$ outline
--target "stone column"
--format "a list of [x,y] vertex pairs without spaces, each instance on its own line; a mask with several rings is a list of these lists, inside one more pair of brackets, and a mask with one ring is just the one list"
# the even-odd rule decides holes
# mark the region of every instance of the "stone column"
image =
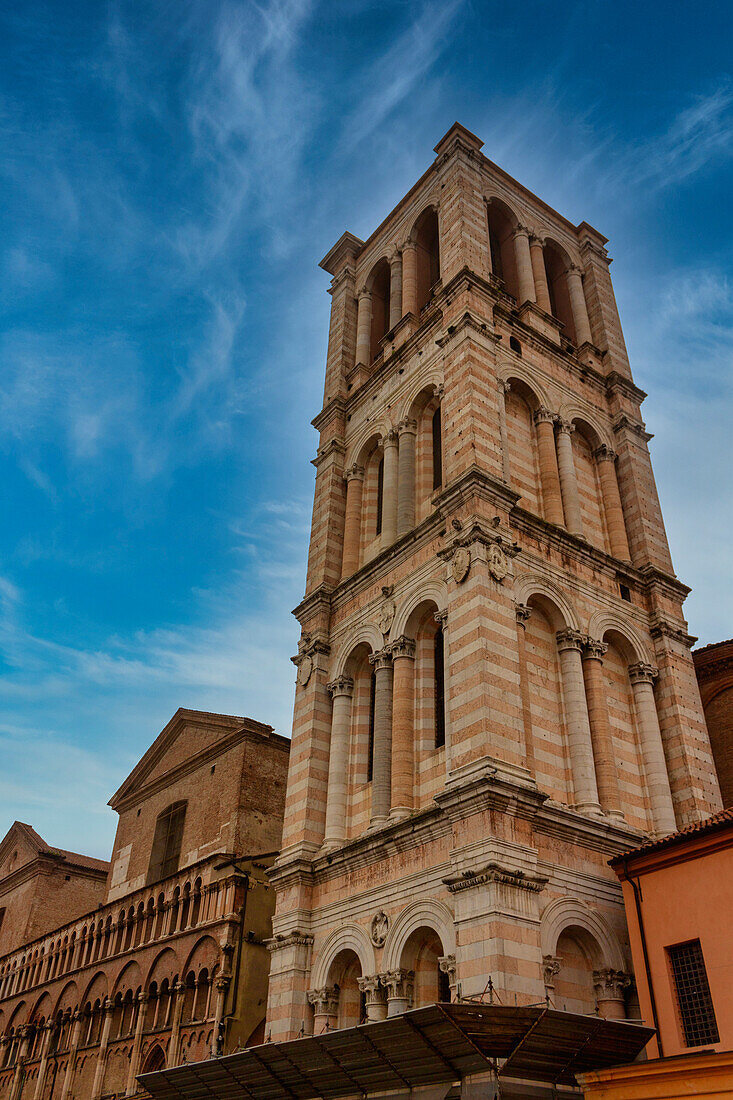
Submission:
[[536,302],[536,298],[529,244],[529,232],[526,227],[519,225],[514,231],[513,236],[517,271],[519,286],[519,306],[526,301]]
[[332,698],[332,714],[325,830],[323,849],[328,850],[342,845],[345,837],[348,772],[349,741],[353,688],[353,679],[347,676],[343,676],[328,684],[328,691]]
[[620,821],[624,820],[620,802],[614,748],[606,701],[606,686],[603,674],[603,656],[608,648],[605,643],[591,638],[585,638],[582,663],[596,772],[597,786],[602,809],[610,817]]
[[632,688],[652,817],[654,833],[661,836],[675,832],[677,828],[668,772],[654,694],[653,684],[658,675],[658,669],[651,665],[641,662],[630,666],[628,670]]
[[358,981],[359,991],[365,994],[367,1023],[385,1019],[387,1015],[387,1005],[382,984],[379,975],[359,977]]
[[502,472],[504,481],[508,484],[511,484],[511,475],[508,450],[508,444],[506,414],[506,395],[510,389],[510,382],[500,379],[498,385],[498,401],[499,421],[500,439],[502,458]]
[[136,1078],[139,1071],[140,1059],[148,998],[148,994],[142,991],[138,995],[138,1008],[133,1045],[131,1053],[130,1066],[127,1083],[126,1096],[134,1095],[137,1091],[137,1085]]
[[581,652],[583,640],[582,635],[571,629],[565,629],[556,635],[560,661],[566,728],[575,797],[575,808],[581,812],[596,814],[600,813],[590,725],[584,685]]
[[412,1003],[414,980],[414,971],[402,969],[396,969],[380,975],[381,981],[387,992],[387,1017],[400,1015],[411,1008]]
[[558,420],[557,447],[557,457],[559,476],[561,487],[563,508],[567,530],[574,534],[582,536],[583,532],[580,504],[576,473],[573,456],[571,436],[575,429],[573,424],[566,421]]
[[593,979],[599,1016],[606,1019],[617,1020],[626,1020],[626,1014],[623,994],[625,989],[629,986],[631,980],[629,975],[611,968],[605,968],[593,971]]
[[389,546],[394,542],[397,536],[398,477],[398,432],[392,428],[383,438],[384,463],[383,472],[382,527],[382,546]]
[[372,293],[364,288],[358,296],[356,359],[356,364],[369,366],[371,362],[371,335],[372,313]]
[[440,972],[445,973],[448,977],[448,982],[451,994],[451,1002],[456,1001],[457,987],[457,971],[456,958],[454,954],[439,957],[438,962]]
[[179,981],[174,987],[173,1002],[173,1008],[171,1024],[171,1037],[169,1043],[169,1048],[170,1066],[173,1067],[179,1064],[179,1055],[181,1019],[185,1000],[185,985]]
[[390,259],[390,304],[389,329],[392,330],[400,320],[402,316],[402,283],[403,279],[402,268],[402,255],[396,251]]
[[565,522],[554,431],[556,415],[542,406],[535,412],[534,417],[537,434],[540,475],[545,519],[563,527]]
[[414,720],[414,670],[416,642],[403,635],[389,646],[393,663],[392,747],[391,792],[391,817],[397,819],[408,817],[414,807],[414,739],[415,735]]
[[521,748],[528,769],[533,777],[535,773],[535,762],[530,697],[526,657],[526,642],[525,635],[526,623],[531,614],[531,607],[521,604],[515,604],[520,691],[522,703],[523,733],[523,741]]
[[406,418],[400,422],[399,427],[398,488],[397,533],[400,536],[410,531],[415,525],[416,441],[417,423],[414,419]]
[[71,1034],[71,1038],[66,1070],[60,1096],[60,1100],[67,1100],[73,1085],[76,1067],[77,1054],[80,1043],[82,1020],[81,1014],[78,1009],[74,1014]]
[[[33,1096],[33,1100],[40,1100],[44,1093],[48,1062],[50,1046],[53,1030],[53,1022],[51,1021],[43,1025],[44,1034],[41,1043],[40,1060],[36,1084]],[[3,1061],[2,1052],[0,1049],[0,1067]]]
[[547,313],[552,315],[552,310],[548,287],[544,256],[543,241],[532,234],[529,239],[532,271],[533,274],[537,305]]
[[615,465],[616,453],[603,443],[593,453],[598,468],[605,515],[611,549],[611,553],[617,558],[630,562],[630,554]]
[[9,1094],[9,1100],[20,1100],[20,1095],[22,1091],[25,1078],[25,1067],[27,1059],[30,1039],[30,1028],[26,1025],[19,1029],[21,1038],[18,1050],[18,1054],[10,1087]]
[[375,672],[374,732],[372,782],[372,799],[370,828],[377,827],[386,821],[390,811],[391,789],[392,716],[393,676],[392,659],[388,648],[370,655],[369,660]]
[[307,991],[308,1002],[314,1007],[314,1025],[313,1032],[316,1036],[334,1029],[338,1028],[338,1014],[339,990],[333,987]]
[[365,472],[363,467],[354,464],[346,472],[346,495],[342,565],[341,575],[342,579],[352,575],[359,568],[360,554],[362,507],[364,476]]
[[412,314],[417,316],[418,312],[417,301],[417,263],[416,242],[408,238],[402,248],[402,307],[403,315]]
[[583,288],[582,275],[581,269],[571,264],[566,273],[566,278],[573,316],[576,336],[578,346],[587,343],[592,343],[592,339],[586,301]]
[[106,998],[103,1008],[104,1015],[93,1085],[92,1089],[91,1100],[97,1100],[102,1094],[103,1084],[107,1060],[107,1055],[113,1011],[113,1003]]
[[224,1010],[226,994],[230,981],[229,976],[221,976],[216,979],[216,998],[214,1022],[212,1033],[212,1047],[211,1051],[212,1057],[216,1057],[220,1052],[218,1048],[218,1038],[219,1026],[224,1017]]

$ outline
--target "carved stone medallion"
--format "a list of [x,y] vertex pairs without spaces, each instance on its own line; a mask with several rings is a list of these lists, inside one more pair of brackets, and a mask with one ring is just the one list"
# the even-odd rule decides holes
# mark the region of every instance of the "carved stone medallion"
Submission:
[[378,625],[381,632],[385,636],[388,634],[395,616],[396,608],[394,601],[388,600],[381,607],[378,614]]
[[462,583],[466,578],[469,572],[471,564],[471,553],[469,547],[459,547],[454,554],[451,563],[451,569],[452,575],[456,583]]
[[507,558],[504,552],[498,544],[495,543],[490,546],[488,553],[488,567],[490,575],[497,581],[500,582],[506,577],[509,571],[509,566]]
[[302,686],[306,686],[311,676],[313,669],[313,661],[309,654],[305,654],[300,660],[298,664],[297,681]]
[[373,944],[378,947],[382,947],[385,943],[389,927],[389,918],[381,909],[373,917],[371,923],[371,939]]

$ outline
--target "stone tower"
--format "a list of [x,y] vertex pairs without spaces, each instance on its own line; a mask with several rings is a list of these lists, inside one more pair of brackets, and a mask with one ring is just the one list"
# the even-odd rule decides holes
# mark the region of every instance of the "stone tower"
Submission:
[[480,140],[456,123],[439,143],[430,168],[365,243],[346,232],[320,264],[332,277],[332,306],[323,408],[313,422],[320,434],[306,593],[295,613],[302,627],[282,854],[271,877],[277,894],[268,1013],[272,1040],[382,1017],[440,999],[481,994],[490,983],[503,1003],[551,1000],[559,1008],[619,1017],[635,1009],[621,893],[606,860],[652,834],[667,834],[721,806],[681,605],[688,591],[674,576],[640,412],[643,395],[632,379],[611,283],[605,237],[586,223],[574,226],[482,155]]

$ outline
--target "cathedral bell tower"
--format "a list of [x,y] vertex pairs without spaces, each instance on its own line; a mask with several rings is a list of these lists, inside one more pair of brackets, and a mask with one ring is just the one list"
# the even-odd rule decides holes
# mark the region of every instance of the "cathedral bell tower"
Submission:
[[688,591],[674,576],[640,412],[644,394],[633,382],[610,279],[606,239],[588,224],[573,225],[483,156],[478,138],[456,123],[438,144],[432,165],[365,243],[346,232],[320,264],[331,276],[332,306],[323,408],[313,422],[320,435],[306,592],[295,613],[302,626],[282,853],[271,876],[277,894],[267,1026],[274,1041],[385,1017],[433,1001],[480,994],[490,981],[504,1003],[550,1001],[560,1008],[623,1018],[634,994],[620,888],[606,861],[647,836],[669,833],[714,811],[721,805],[681,605]]

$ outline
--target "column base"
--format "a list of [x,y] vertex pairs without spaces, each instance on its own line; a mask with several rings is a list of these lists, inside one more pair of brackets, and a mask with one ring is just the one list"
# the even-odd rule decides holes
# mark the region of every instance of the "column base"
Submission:
[[572,808],[577,812],[584,814],[601,818],[605,816],[605,815],[599,803],[588,801],[589,802],[575,803]]
[[413,811],[411,809],[404,807],[396,807],[391,810],[388,820],[390,823],[404,820],[410,817]]
[[622,824],[626,824],[625,816],[621,811],[617,810],[606,810],[606,815],[611,821]]
[[317,856],[325,855],[342,847],[346,841],[340,838],[338,839],[326,839],[317,852]]

